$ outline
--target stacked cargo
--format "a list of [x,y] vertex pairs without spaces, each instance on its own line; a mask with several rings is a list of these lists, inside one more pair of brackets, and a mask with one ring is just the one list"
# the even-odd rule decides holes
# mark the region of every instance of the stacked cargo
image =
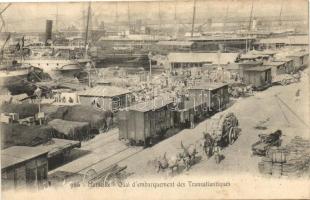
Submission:
[[277,177],[284,176],[301,176],[306,173],[309,173],[310,167],[309,169],[310,163],[310,141],[303,139],[300,137],[296,137],[289,142],[285,147],[274,147],[270,148],[267,154],[258,165],[260,173],[265,174],[269,174]]

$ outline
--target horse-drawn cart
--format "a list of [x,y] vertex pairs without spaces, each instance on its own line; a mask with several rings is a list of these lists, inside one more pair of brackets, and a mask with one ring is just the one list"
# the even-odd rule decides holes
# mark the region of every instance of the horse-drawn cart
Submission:
[[213,155],[216,146],[222,148],[228,145],[233,143],[237,138],[238,137],[239,129],[238,127],[239,123],[237,118],[234,113],[225,113],[217,117],[213,117],[207,125],[207,131],[204,135],[204,143],[203,145],[205,153],[209,156]]
[[300,76],[299,74],[295,74],[291,75],[292,74],[278,74],[280,75],[276,75],[273,79],[272,81],[274,85],[275,84],[279,84],[283,86],[293,83],[299,82],[300,80]]

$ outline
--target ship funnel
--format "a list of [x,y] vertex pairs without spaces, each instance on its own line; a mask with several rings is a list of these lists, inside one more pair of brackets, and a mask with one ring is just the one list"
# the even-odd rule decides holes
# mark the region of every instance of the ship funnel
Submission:
[[53,21],[51,20],[47,20],[46,22],[46,26],[45,41],[45,45],[47,46],[51,45],[52,35],[52,27]]

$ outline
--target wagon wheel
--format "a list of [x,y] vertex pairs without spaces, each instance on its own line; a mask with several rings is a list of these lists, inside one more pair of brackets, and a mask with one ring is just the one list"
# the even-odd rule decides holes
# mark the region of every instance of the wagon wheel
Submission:
[[287,81],[284,79],[285,80],[281,80],[281,82],[280,82],[282,86],[283,86],[287,85]]
[[94,169],[90,169],[84,174],[83,181],[83,182],[87,181],[97,175],[97,173]]
[[232,144],[235,140],[235,128],[233,127],[231,127],[229,131],[228,137],[229,143],[230,144]]
[[121,182],[117,176],[113,173],[108,173],[104,178],[103,182],[104,186],[108,187],[120,185],[121,183]]

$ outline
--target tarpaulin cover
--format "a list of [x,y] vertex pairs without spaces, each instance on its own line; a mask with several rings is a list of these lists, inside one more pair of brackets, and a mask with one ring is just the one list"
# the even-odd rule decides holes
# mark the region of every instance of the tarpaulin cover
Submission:
[[7,148],[11,146],[34,146],[47,142],[52,136],[56,131],[51,127],[49,126],[44,125],[40,126],[27,126],[16,124],[1,124],[0,129],[1,127],[1,149]]
[[68,121],[59,119],[55,119],[47,123],[49,125],[55,129],[59,134],[58,133],[56,137],[61,138],[81,141],[88,138],[89,136],[90,130],[90,126],[88,122],[78,122]]
[[11,113],[18,113],[20,118],[24,118],[28,117],[33,116],[37,113],[39,112],[39,106],[36,104],[23,103],[21,104],[2,104],[0,108],[1,113],[2,112]]

